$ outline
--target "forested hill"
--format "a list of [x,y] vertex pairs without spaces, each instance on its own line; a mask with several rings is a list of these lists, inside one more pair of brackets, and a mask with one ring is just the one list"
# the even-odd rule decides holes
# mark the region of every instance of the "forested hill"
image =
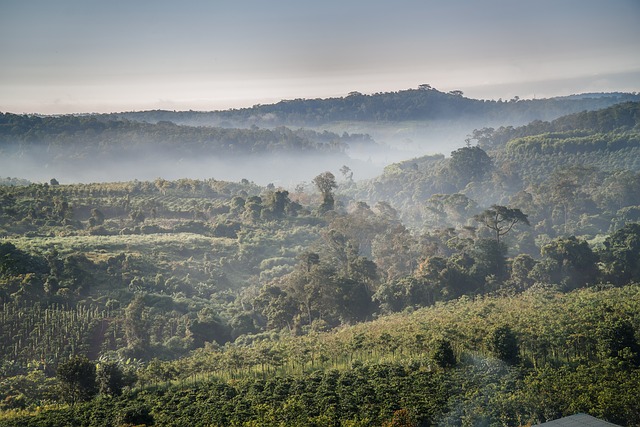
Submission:
[[485,128],[473,131],[472,137],[484,149],[500,148],[506,145],[509,141],[520,138],[552,134],[559,135],[563,134],[568,135],[581,135],[612,132],[621,133],[632,131],[638,131],[638,125],[640,121],[640,102],[625,102],[610,107],[592,111],[585,111],[560,117],[550,122],[537,120],[521,127],[504,126],[497,129]]
[[63,182],[86,182],[154,179],[159,176],[167,179],[194,178],[216,178],[236,181],[247,179],[265,184],[272,182],[297,183],[324,170],[338,168],[347,163],[353,168],[354,164],[345,152],[347,147],[373,150],[376,144],[369,135],[358,133],[338,133],[279,127],[269,129],[250,127],[244,129],[177,125],[171,122],[143,123],[130,120],[91,116],[48,116],[0,114],[0,168],[5,176],[13,176],[34,181],[47,181],[53,177]]
[[265,152],[340,152],[344,149],[346,140],[371,141],[366,135],[339,135],[328,132],[320,133],[304,129],[293,130],[283,127],[272,129],[233,129],[177,125],[166,121],[153,124],[124,120],[105,119],[92,116],[48,116],[0,114],[0,149],[6,152],[15,149],[21,150],[27,147],[44,146],[53,156],[63,154],[65,150],[72,149],[76,152],[80,149],[88,154],[107,154],[120,156],[123,152],[135,152],[148,149],[151,144],[154,149],[179,152],[183,156],[246,154]]
[[640,95],[623,93],[605,93],[543,99],[521,100],[517,97],[508,101],[481,100],[464,97],[461,91],[445,93],[424,84],[417,89],[412,89],[368,95],[354,92],[344,97],[321,99],[305,99],[285,100],[269,105],[256,105],[250,108],[208,112],[184,111],[180,112],[157,110],[113,114],[118,118],[155,123],[161,121],[170,121],[181,124],[211,126],[240,127],[254,124],[260,126],[319,126],[334,122],[354,121],[359,122],[388,122],[471,119],[492,123],[497,121],[504,124],[523,123],[538,119],[550,120],[560,116],[586,110],[601,109],[617,103],[640,100]]
[[[629,102],[592,112],[583,112],[562,117],[551,122],[536,121],[521,127],[486,128],[474,131],[468,146],[453,151],[450,158],[440,155],[425,156],[390,165],[381,176],[348,189],[355,199],[362,199],[374,204],[381,200],[389,202],[403,214],[403,220],[414,227],[443,226],[442,218],[448,217],[447,225],[455,225],[455,217],[492,204],[526,204],[529,214],[546,222],[539,227],[551,235],[566,231],[567,218],[573,218],[572,232],[590,232],[578,225],[580,215],[587,217],[599,209],[607,211],[611,221],[622,207],[639,204],[640,182],[640,103]],[[557,216],[559,211],[566,211],[568,217]],[[445,215],[445,211],[452,209],[458,213]],[[620,197],[610,197],[613,193],[620,192]],[[472,146],[474,140],[478,145]]]

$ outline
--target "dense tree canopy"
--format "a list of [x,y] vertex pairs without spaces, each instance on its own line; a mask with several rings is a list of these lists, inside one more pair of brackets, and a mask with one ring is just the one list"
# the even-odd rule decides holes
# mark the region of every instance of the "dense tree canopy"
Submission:
[[481,223],[495,233],[496,242],[500,242],[500,238],[510,232],[515,225],[519,223],[530,225],[527,216],[519,209],[515,208],[511,208],[504,206],[494,205],[473,218]]

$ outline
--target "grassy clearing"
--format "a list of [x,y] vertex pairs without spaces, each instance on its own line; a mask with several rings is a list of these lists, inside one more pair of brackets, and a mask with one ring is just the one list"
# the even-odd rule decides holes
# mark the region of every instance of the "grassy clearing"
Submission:
[[206,249],[214,251],[228,251],[233,249],[238,245],[234,239],[208,237],[192,233],[164,233],[162,234],[103,236],[67,236],[45,237],[15,237],[3,239],[12,243],[17,247],[22,250],[34,253],[40,253],[54,249],[62,255],[80,252],[86,254],[99,254],[124,252],[142,254],[147,254],[151,251],[168,251],[175,250],[180,251],[198,249]]

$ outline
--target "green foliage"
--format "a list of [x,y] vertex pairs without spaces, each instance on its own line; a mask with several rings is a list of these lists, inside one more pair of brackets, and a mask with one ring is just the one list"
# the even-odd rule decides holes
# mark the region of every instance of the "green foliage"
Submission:
[[495,357],[509,364],[514,365],[519,363],[520,359],[518,339],[510,327],[506,326],[500,326],[491,332],[488,345]]
[[497,205],[492,205],[491,208],[484,211],[480,214],[475,216],[474,220],[481,223],[491,230],[495,233],[496,242],[500,242],[500,238],[510,232],[515,225],[519,223],[530,225],[526,214],[523,213],[520,209]]
[[600,252],[600,256],[605,265],[605,278],[609,281],[617,285],[632,282],[640,281],[640,248],[640,223],[631,223],[618,230],[607,238],[604,244],[605,248]]
[[450,341],[445,339],[438,339],[435,344],[432,356],[432,358],[437,365],[442,368],[450,368],[456,365],[457,361]]
[[600,327],[600,350],[604,358],[612,358],[621,360],[625,360],[636,366],[640,366],[640,345],[636,337],[633,325],[627,320],[615,319],[617,320],[609,319]]
[[127,384],[124,373],[117,362],[106,361],[99,364],[96,369],[96,381],[99,394],[103,395],[116,396],[121,395],[124,387],[132,384]]
[[[603,341],[590,340],[602,319],[620,332],[611,336],[629,336],[629,327],[622,324],[639,325],[640,287],[634,285],[621,288],[585,289],[564,294],[536,288],[516,297],[487,297],[474,300],[464,299],[398,316],[382,317],[376,321],[313,336],[293,337],[286,335],[251,344],[198,352],[193,357],[171,363],[153,362],[145,369],[174,370],[164,379],[181,378],[174,383],[156,384],[108,399],[98,398],[90,402],[27,413],[4,413],[0,418],[0,426],[73,425],[118,425],[122,423],[154,423],[158,425],[210,424],[231,425],[327,425],[397,425],[402,422],[412,425],[457,425],[462,419],[475,423],[516,425],[539,423],[577,412],[586,412],[611,422],[636,425],[639,421],[637,386],[640,372],[621,351],[615,359],[599,350],[607,343],[608,332],[598,332]],[[513,348],[513,337],[518,335],[521,363],[513,366],[492,358],[481,336],[494,337],[498,348]],[[445,369],[431,369],[424,353],[435,355],[439,349],[457,356],[458,363]],[[306,363],[307,369],[297,371],[295,363]],[[270,371],[260,369],[261,363],[272,367]],[[424,343],[434,343],[431,349],[424,348]]]
[[[99,425],[146,423],[162,425],[428,425],[453,423],[522,425],[578,411],[587,411],[612,421],[638,423],[638,291],[638,234],[634,208],[640,205],[640,165],[635,165],[637,118],[634,104],[548,123],[539,122],[520,128],[477,131],[483,148],[469,146],[452,153],[452,157],[430,156],[389,166],[383,176],[368,183],[347,182],[337,193],[335,178],[329,171],[316,177],[323,205],[312,214],[318,196],[248,183],[191,180],[65,185],[0,186],[0,318],[1,350],[0,425]],[[168,135],[213,132],[172,125],[116,124],[77,118],[78,126],[169,129]],[[332,135],[282,129],[264,132],[254,128],[246,133],[220,132],[240,138],[285,134],[333,145]],[[66,121],[30,118],[36,128],[57,127]],[[35,405],[47,405],[62,398],[74,405],[39,411]],[[101,360],[92,375],[90,360]],[[525,231],[514,226],[519,223],[532,225]],[[81,382],[94,375],[95,385]],[[99,390],[101,396],[83,405]],[[472,227],[474,217],[484,228]]]
[[67,361],[62,363],[58,366],[57,375],[60,382],[60,390],[62,398],[67,402],[74,404],[81,402],[90,400],[97,392],[96,381],[96,366],[85,357],[79,356],[75,356]]
[[[550,123],[536,121],[524,127],[477,131],[475,136],[483,141],[482,148],[468,146],[455,151],[450,159],[436,156],[425,156],[388,166],[383,175],[349,190],[352,197],[374,204],[381,200],[389,202],[399,211],[404,224],[414,230],[422,231],[424,226],[443,228],[463,226],[477,212],[454,193],[460,193],[480,206],[501,205],[515,206],[527,213],[534,234],[546,234],[552,237],[573,234],[594,236],[625,225],[619,219],[612,222],[612,214],[626,207],[639,205],[640,147],[637,136],[637,114],[629,111],[637,111],[637,103],[619,105],[595,112],[588,112],[562,118]],[[474,159],[473,153],[480,154],[480,150],[490,157],[493,167],[481,168],[487,162]],[[547,134],[553,131],[554,150],[548,149]],[[528,138],[526,145],[516,138]]]
[[323,199],[322,204],[320,207],[320,212],[325,212],[333,210],[335,201],[334,200],[333,190],[338,187],[334,175],[330,172],[323,172],[314,178],[313,182],[321,193]]
[[143,404],[134,404],[123,408],[119,411],[116,420],[116,425],[124,425],[137,426],[141,425],[150,426],[154,425],[155,421],[148,407]]
[[[85,158],[93,155],[97,158],[108,159],[115,154],[115,150],[136,157],[141,156],[144,148],[153,145],[156,151],[178,152],[185,157],[195,157],[205,155],[231,155],[278,151],[297,152],[341,152],[342,136],[335,134],[323,134],[308,130],[300,130],[294,131],[284,127],[272,129],[230,129],[223,127],[210,127],[178,126],[172,123],[164,122],[153,124],[104,117],[88,116],[53,116],[45,117],[4,113],[0,117],[0,143],[7,148],[37,146],[43,146],[60,155],[76,150],[74,158]],[[104,146],[104,141],[109,141],[108,145]]]
[[[198,112],[190,111],[178,112],[154,110],[150,111],[112,114],[106,117],[152,123],[167,121],[194,126],[206,126],[231,124],[245,127],[250,124],[272,127],[276,125],[313,126],[335,122],[353,121],[357,123],[420,120],[449,120],[462,118],[467,121],[480,118],[484,122],[500,118],[507,122],[527,122],[536,118],[548,120],[562,115],[601,108],[627,101],[638,101],[638,95],[620,93],[606,94],[594,94],[590,96],[511,101],[507,102],[469,99],[457,91],[445,93],[427,85],[412,89],[367,95],[355,91],[344,97],[324,99],[304,99],[286,100],[270,105],[259,105],[249,108],[215,112]],[[619,123],[623,124],[633,117],[621,114]],[[353,135],[353,139],[359,139],[360,135]]]
[[[540,253],[550,262],[538,264],[536,273],[540,279],[549,283],[558,283],[563,285],[565,289],[569,290],[595,283],[598,277],[598,266],[597,268],[598,257],[585,241],[581,241],[572,236],[568,238],[562,238],[556,239],[543,247]],[[539,271],[544,271],[546,276],[540,275]]]
[[468,183],[476,181],[482,181],[490,173],[493,168],[493,162],[486,152],[477,146],[472,147],[463,147],[451,153],[451,158],[448,164],[448,173],[453,183],[460,189],[464,188]]

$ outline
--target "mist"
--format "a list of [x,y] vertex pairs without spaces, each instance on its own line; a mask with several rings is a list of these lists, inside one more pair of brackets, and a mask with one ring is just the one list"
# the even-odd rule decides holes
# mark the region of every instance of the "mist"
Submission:
[[[176,157],[174,153],[151,150],[120,158],[104,158],[60,156],[50,157],[43,149],[26,149],[18,155],[0,157],[0,169],[2,176],[21,178],[34,182],[47,182],[54,177],[62,184],[123,181],[139,180],[146,181],[158,178],[173,180],[184,178],[199,179],[211,179],[236,182],[245,179],[260,185],[273,184],[278,187],[292,188],[301,183],[310,181],[317,175],[325,171],[330,171],[338,177],[340,168],[346,166],[352,171],[354,179],[366,179],[375,177],[383,171],[384,163],[368,160],[354,159],[344,155],[271,153],[262,155],[224,156]],[[378,159],[383,156],[374,154],[372,158]]]

